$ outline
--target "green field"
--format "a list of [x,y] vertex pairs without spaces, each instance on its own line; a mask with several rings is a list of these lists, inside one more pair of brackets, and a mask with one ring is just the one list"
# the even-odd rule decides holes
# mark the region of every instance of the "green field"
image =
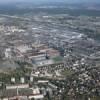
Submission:
[[90,99],[92,100],[100,100],[100,97],[94,97],[92,98]]
[[56,57],[54,57],[53,60],[55,63],[60,62],[64,61],[62,60],[64,59],[60,56]]
[[66,77],[71,76],[74,72],[70,70],[67,69],[63,71],[62,74],[62,75]]

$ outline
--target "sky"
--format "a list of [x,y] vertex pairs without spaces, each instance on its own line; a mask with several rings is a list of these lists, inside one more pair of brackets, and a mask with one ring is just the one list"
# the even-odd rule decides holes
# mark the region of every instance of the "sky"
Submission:
[[10,2],[8,3],[13,2],[48,2],[52,1],[52,2],[56,1],[63,2],[70,2],[68,3],[72,2],[70,3],[75,2],[100,2],[100,0],[0,0],[0,3],[6,3]]

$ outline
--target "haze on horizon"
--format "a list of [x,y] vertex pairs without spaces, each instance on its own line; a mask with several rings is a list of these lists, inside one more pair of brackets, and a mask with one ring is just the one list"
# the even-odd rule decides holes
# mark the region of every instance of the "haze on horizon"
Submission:
[[40,2],[38,3],[43,2],[60,2],[73,3],[79,3],[84,2],[89,3],[93,2],[91,3],[95,2],[94,3],[100,2],[100,0],[4,0],[2,1],[0,0],[0,3],[9,3],[20,2],[24,2],[22,3],[27,2],[36,2],[36,3]]

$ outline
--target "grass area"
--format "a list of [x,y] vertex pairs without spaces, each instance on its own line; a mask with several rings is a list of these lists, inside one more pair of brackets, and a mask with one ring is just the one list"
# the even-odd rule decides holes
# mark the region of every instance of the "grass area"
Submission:
[[64,70],[62,73],[62,75],[67,77],[72,75],[74,72],[70,70]]
[[100,100],[100,97],[94,97],[92,98],[90,99],[92,100]]
[[55,62],[59,62],[63,61],[63,58],[60,56],[56,56],[58,57],[54,57],[53,60]]

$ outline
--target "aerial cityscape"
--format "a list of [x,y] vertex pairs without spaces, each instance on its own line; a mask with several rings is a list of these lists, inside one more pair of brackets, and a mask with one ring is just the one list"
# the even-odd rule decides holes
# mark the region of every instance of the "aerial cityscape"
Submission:
[[63,0],[29,0],[4,0],[0,2],[0,100],[100,100],[100,1],[98,0],[67,0],[61,1]]

